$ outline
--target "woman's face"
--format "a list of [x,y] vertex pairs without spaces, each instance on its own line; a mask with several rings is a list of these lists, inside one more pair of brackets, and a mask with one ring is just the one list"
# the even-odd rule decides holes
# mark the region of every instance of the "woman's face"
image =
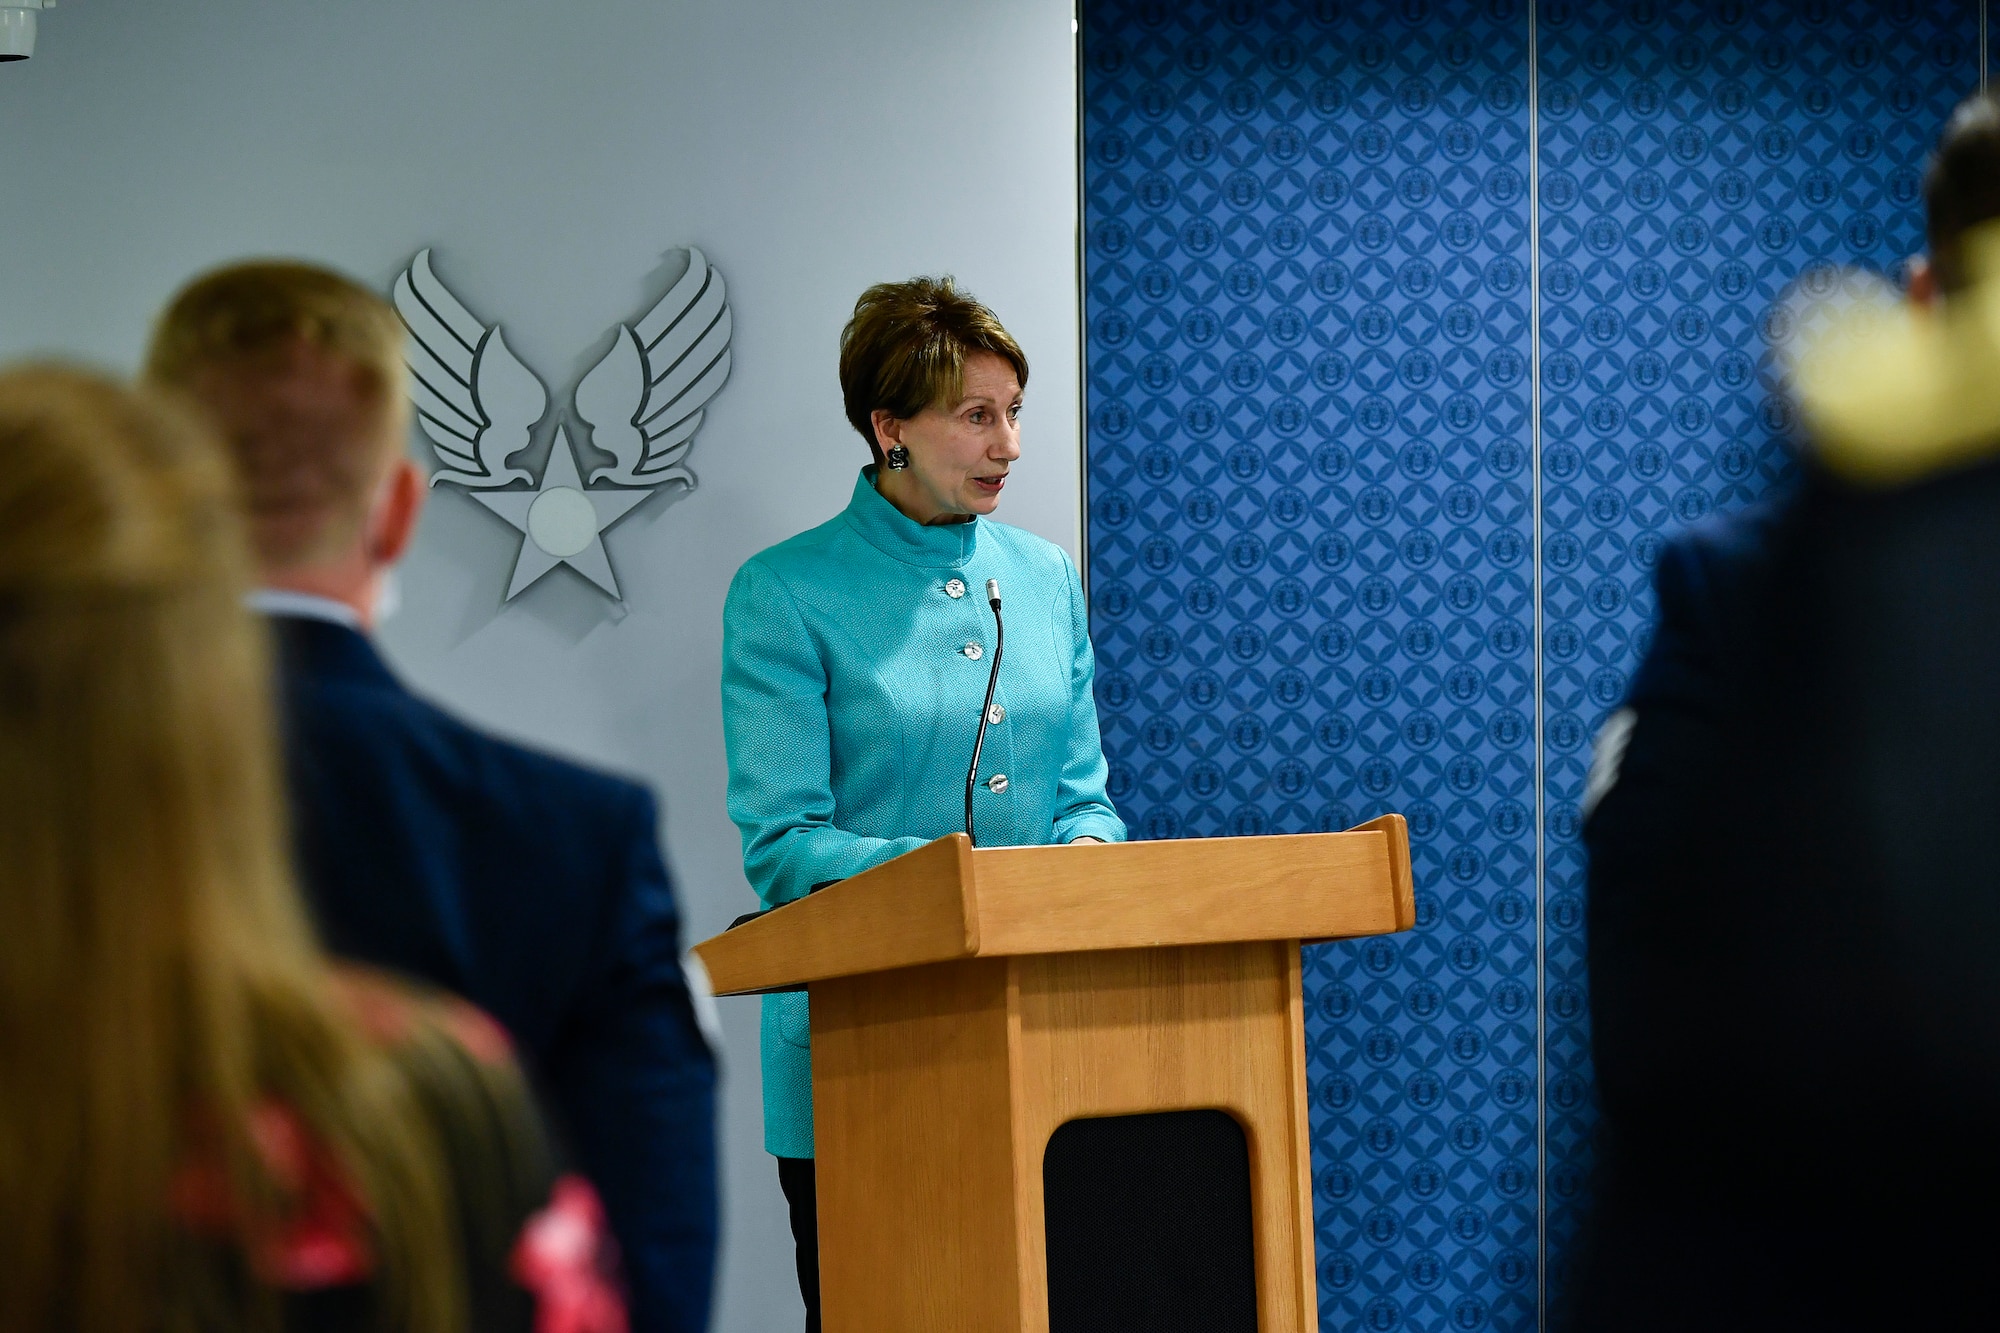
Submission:
[[878,491],[908,517],[925,524],[952,521],[964,516],[994,512],[1012,464],[1021,454],[1018,420],[1023,393],[1012,366],[997,354],[979,352],[965,359],[961,397],[955,404],[936,404],[903,421],[881,410],[875,413],[876,436],[885,450],[899,442],[909,453],[909,466],[905,470],[878,469]]

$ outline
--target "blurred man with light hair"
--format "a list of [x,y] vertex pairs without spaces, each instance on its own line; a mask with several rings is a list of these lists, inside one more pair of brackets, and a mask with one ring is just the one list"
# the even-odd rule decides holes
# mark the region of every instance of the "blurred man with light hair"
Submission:
[[707,1327],[717,1226],[712,1065],[680,968],[677,907],[656,839],[654,802],[642,788],[485,735],[405,690],[369,642],[389,574],[411,544],[426,489],[422,472],[405,454],[409,422],[401,320],[384,300],[341,275],[304,263],[256,261],[201,276],[174,298],[155,328],[145,374],[154,385],[191,397],[219,426],[237,464],[262,574],[256,605],[270,616],[280,652],[287,757],[301,878],[327,946],[339,954],[427,978],[477,1002],[507,1026],[548,1095],[560,1131],[603,1197],[621,1248],[637,1333],[694,1333]]

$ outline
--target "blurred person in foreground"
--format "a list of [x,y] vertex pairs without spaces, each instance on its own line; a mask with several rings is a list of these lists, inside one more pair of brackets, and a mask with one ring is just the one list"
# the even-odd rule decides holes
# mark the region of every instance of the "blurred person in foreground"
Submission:
[[201,277],[177,295],[158,321],[147,361],[148,380],[190,396],[218,426],[242,479],[260,585],[252,604],[270,616],[279,648],[285,745],[301,879],[322,937],[335,954],[405,971],[468,997],[512,1033],[557,1115],[557,1129],[605,1200],[630,1286],[633,1324],[640,1333],[699,1333],[708,1320],[717,1229],[712,1056],[700,1032],[681,966],[677,907],[657,842],[654,802],[642,788],[483,734],[404,689],[369,641],[386,577],[411,543],[426,487],[405,451],[409,421],[401,323],[388,303],[344,277],[307,264],[274,262],[234,265]]
[[2000,1226],[2000,865],[1992,835],[2000,808],[2000,226],[2000,107],[1981,97],[1962,106],[1946,129],[1926,180],[1930,258],[1913,263],[1908,303],[1856,306],[1803,354],[1794,381],[1813,437],[1797,493],[1768,511],[1695,530],[1668,547],[1656,572],[1661,621],[1624,710],[1606,724],[1586,797],[1593,1043],[1602,1108],[1599,1200],[1582,1248],[1572,1327],[1582,1330],[1815,1330],[1982,1326],[1991,1318],[1990,1268]]
[[0,1323],[10,1333],[268,1329],[621,1333],[625,1315],[598,1254],[612,1250],[588,1184],[552,1181],[548,1148],[502,1033],[468,1005],[420,994],[381,974],[331,967],[312,941],[286,865],[264,632],[243,606],[249,568],[229,470],[212,440],[189,419],[103,379],[48,368],[0,372],[0,800]]

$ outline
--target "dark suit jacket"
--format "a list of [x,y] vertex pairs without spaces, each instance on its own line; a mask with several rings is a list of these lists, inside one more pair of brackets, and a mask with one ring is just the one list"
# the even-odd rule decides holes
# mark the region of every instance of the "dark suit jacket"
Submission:
[[561,1134],[604,1198],[632,1291],[633,1329],[697,1333],[707,1327],[717,1230],[712,1057],[698,1029],[680,963],[676,904],[657,844],[653,800],[639,787],[482,734],[405,690],[361,634],[320,620],[276,616],[287,752],[302,880],[322,935],[332,951],[429,980],[471,998],[509,1028],[553,1107]]
[[1657,571],[1660,625],[1630,694],[1636,720],[1617,780],[1588,819],[1590,1012],[1602,1119],[1598,1202],[1580,1254],[1574,1327],[1591,1330],[1867,1329],[1990,1324],[1987,1276],[2000,1225],[2000,929],[2000,711],[2000,463],[1897,490],[1864,494],[1817,475],[1777,511],[1696,531],[1669,547]]

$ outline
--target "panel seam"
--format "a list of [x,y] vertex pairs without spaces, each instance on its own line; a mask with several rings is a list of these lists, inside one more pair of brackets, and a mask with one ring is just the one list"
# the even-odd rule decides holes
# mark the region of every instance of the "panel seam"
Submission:
[[1535,915],[1534,959],[1536,1022],[1536,1216],[1537,1284],[1536,1317],[1538,1333],[1546,1333],[1548,1325],[1548,1213],[1546,969],[1546,767],[1544,738],[1545,708],[1543,646],[1543,591],[1541,264],[1539,201],[1539,0],[1528,0],[1527,99],[1529,170],[1530,316],[1530,476],[1533,687],[1534,691]]
[[1091,570],[1089,515],[1090,475],[1088,433],[1090,378],[1088,367],[1085,234],[1086,186],[1086,104],[1082,22],[1083,0],[1074,0],[1072,11],[1072,53],[1076,125],[1074,143],[1075,161],[1076,209],[1073,257],[1077,324],[1077,466],[1078,484],[1077,543],[1079,580],[1085,599],[1088,625]]

